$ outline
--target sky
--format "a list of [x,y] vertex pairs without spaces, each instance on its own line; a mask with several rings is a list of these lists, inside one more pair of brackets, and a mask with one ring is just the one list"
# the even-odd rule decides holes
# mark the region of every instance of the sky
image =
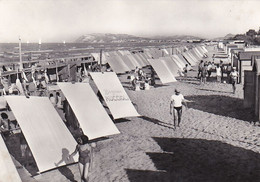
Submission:
[[120,33],[138,36],[149,36],[192,35],[207,38],[211,38],[222,37],[229,33],[236,34],[242,34],[251,29],[259,30],[260,24],[260,1],[254,0],[158,0],[0,0],[0,42],[18,42],[20,36],[23,42],[38,42],[39,38],[43,42],[69,42],[73,41],[82,35],[94,33]]

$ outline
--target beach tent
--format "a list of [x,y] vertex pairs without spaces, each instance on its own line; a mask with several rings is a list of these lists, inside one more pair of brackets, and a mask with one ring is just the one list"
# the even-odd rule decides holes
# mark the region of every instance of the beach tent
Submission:
[[115,57],[118,62],[123,65],[123,66],[126,71],[127,73],[127,71],[131,71],[132,69],[127,65],[129,64],[126,64],[124,59],[123,58],[120,54],[117,54]]
[[[5,96],[6,99],[14,115],[20,126],[33,155],[37,165],[40,172],[46,171],[56,167],[54,163],[57,163],[63,159],[61,164],[65,164],[74,163],[77,159],[77,155],[72,158],[68,159],[68,154],[73,152],[77,144],[75,140],[65,125],[50,101],[47,97],[37,97],[31,96],[29,99],[24,96]],[[63,158],[66,153],[67,157]]]
[[169,57],[176,63],[180,70],[184,70],[183,69],[185,66],[185,64],[179,59],[177,55],[173,55]]
[[204,53],[207,53],[209,51],[204,47],[206,46],[201,46],[200,49],[201,47],[203,51],[204,49]]
[[192,58],[196,65],[199,61],[199,59],[198,59],[193,55],[192,50],[191,50],[187,51],[187,52],[191,58]]
[[166,48],[166,49],[169,55],[173,55],[173,47],[171,48],[170,47]]
[[194,57],[195,57],[197,61],[201,60],[202,57],[196,52],[194,48],[190,50],[190,51]]
[[154,51],[156,55],[156,58],[162,57],[164,54],[164,53],[161,49],[157,48],[153,48]]
[[134,60],[138,60],[137,61],[141,66],[142,67],[146,66],[146,64],[138,54],[137,52],[136,54],[132,54],[132,56],[136,59]]
[[67,99],[71,107],[74,112],[83,131],[89,138],[89,139],[93,139],[105,136],[112,135],[120,133],[106,112],[104,108],[101,104],[91,87],[88,83],[74,83],[76,84],[68,83],[58,82],[58,85],[63,93]]
[[[199,51],[200,49],[200,51],[203,55],[207,55],[207,51],[208,53],[207,49],[206,52],[202,47],[198,47],[197,47]],[[206,49],[206,48],[205,47],[205,49]],[[213,51],[214,51],[214,50],[213,49]],[[224,51],[223,50],[223,52],[224,52]]]
[[182,54],[183,56],[187,61],[187,63],[188,61],[191,66],[195,66],[196,64],[196,63],[190,56],[187,52],[183,52]]
[[163,52],[165,56],[169,56],[170,54],[166,48],[164,48],[160,50],[164,51]]
[[197,54],[197,56],[198,54],[200,58],[203,58],[204,54],[202,51],[200,51],[198,47],[195,47],[194,50]]
[[174,82],[178,81],[176,80],[174,75],[172,73],[170,69],[165,62],[166,61],[164,61],[157,59],[148,59],[148,60],[155,71],[163,84],[170,83],[170,82]]
[[121,57],[126,65],[132,70],[134,70],[136,67],[134,64],[127,55],[126,53],[126,55],[122,55]]
[[119,53],[123,56],[128,54],[132,54],[127,50],[118,50]]
[[143,59],[143,60],[147,66],[148,65],[151,64],[146,60],[150,58],[144,53],[139,53],[139,54]]
[[137,113],[137,112],[131,101],[120,82],[117,76],[114,72],[106,72],[102,73],[98,72],[94,72],[90,73],[96,85],[104,99],[114,119],[129,117],[141,116]]
[[18,173],[11,157],[6,146],[2,137],[0,135],[0,181],[7,182],[22,182],[22,181]]
[[162,56],[162,53],[159,49],[155,48],[149,48],[144,50],[149,53],[152,57],[152,58],[157,59]]
[[126,56],[128,57],[128,58],[132,63],[135,67],[142,68],[142,66],[135,58],[132,54]]
[[144,65],[145,66],[149,65],[149,62],[148,62],[146,57],[145,57],[143,53],[136,53],[136,54],[141,60]]
[[[92,53],[90,54],[94,57],[95,61],[99,62],[97,63],[100,64],[100,53]],[[102,53],[102,64],[103,64],[107,63],[107,59],[106,58],[105,53]]]
[[119,58],[119,56],[114,55],[110,55],[107,60],[113,71],[117,73],[124,73],[131,70],[124,62],[123,60]]
[[175,54],[178,56],[179,60],[180,60],[186,65],[187,63],[190,67],[190,63],[184,58],[182,54]]
[[175,64],[177,63],[170,57],[160,57],[159,60],[163,62],[167,67],[173,76],[177,76],[181,75],[178,73],[183,70],[182,68],[177,65],[179,64]]
[[154,58],[151,52],[150,53],[150,49],[146,48],[144,49],[142,50],[144,50],[144,54],[148,56],[147,57],[151,59]]
[[152,57],[149,53],[145,52],[142,53],[143,57],[145,57],[146,61],[149,63],[148,64],[150,63],[147,61],[147,59],[152,59]]

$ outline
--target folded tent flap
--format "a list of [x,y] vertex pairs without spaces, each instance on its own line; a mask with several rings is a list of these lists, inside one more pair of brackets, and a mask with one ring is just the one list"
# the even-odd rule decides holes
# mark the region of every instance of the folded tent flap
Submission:
[[6,146],[2,137],[1,135],[0,137],[0,181],[11,182],[22,182],[22,181],[19,175],[11,157]]
[[[69,153],[73,152],[77,143],[60,117],[48,98],[46,97],[41,97],[31,96],[29,99],[24,96],[5,96],[6,99],[12,111],[22,130],[28,144],[31,150],[37,165],[40,171],[41,172],[56,168],[55,163],[57,163],[63,158],[64,152]],[[65,160],[60,164],[68,164],[73,163],[77,161],[77,154],[74,158],[70,158],[70,160]]]
[[148,59],[148,60],[155,71],[163,84],[174,82],[178,81],[175,79],[174,75],[170,70],[164,60],[156,59]]
[[172,57],[160,57],[159,60],[163,60],[165,64],[165,65],[171,73],[173,76],[179,76],[179,71],[182,71],[182,68],[177,65],[179,64],[175,64],[177,63],[172,59],[170,58]]
[[58,82],[58,85],[68,101],[83,131],[89,138],[89,139],[93,139],[101,137],[110,135],[119,134],[119,131],[107,113],[89,84],[90,83],[76,83],[74,84],[70,83]]
[[[113,72],[103,72],[105,73],[92,72],[90,74],[103,97],[114,119],[124,118],[129,117],[133,117],[140,116],[137,112],[130,99],[124,89],[116,74]],[[113,87],[110,86],[113,85]]]

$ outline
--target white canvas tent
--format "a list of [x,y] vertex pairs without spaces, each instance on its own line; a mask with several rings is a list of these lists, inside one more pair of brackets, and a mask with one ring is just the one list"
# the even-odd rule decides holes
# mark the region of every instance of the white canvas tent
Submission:
[[91,139],[97,138],[110,135],[119,134],[119,131],[104,109],[94,92],[88,83],[74,83],[76,84],[68,83],[58,83],[58,85],[67,99],[72,109],[75,114],[84,133]]
[[[35,160],[40,172],[46,171],[56,167],[55,164],[62,160],[65,154],[72,153],[75,149],[77,143],[65,125],[55,109],[47,97],[37,97],[31,96],[29,99],[24,96],[5,96],[6,99],[12,111],[22,130],[28,144],[31,150]],[[62,161],[61,164],[68,164],[77,161],[77,156],[74,156],[74,159],[66,160]]]
[[179,67],[173,59],[170,58],[172,57],[160,57],[159,60],[166,66],[173,76],[177,76],[181,75],[178,73],[183,71],[184,70],[180,67]]
[[0,181],[7,182],[22,182],[14,164],[6,146],[2,137],[0,135]]
[[159,77],[162,83],[164,84],[172,82],[176,82],[177,81],[172,73],[170,69],[165,62],[158,59],[148,59],[148,60],[155,71]]
[[92,72],[90,74],[98,88],[104,99],[113,116],[114,119],[129,117],[140,116],[137,112],[130,99],[121,84],[118,78],[114,72],[106,72],[102,73],[98,72]]
[[[99,65],[100,63],[100,53],[92,53],[90,54],[94,57],[95,61],[97,61]],[[102,64],[103,64],[107,63],[107,59],[105,55],[105,52],[103,52],[102,55]]]
[[131,70],[118,55],[114,56],[113,54],[111,55],[110,55],[108,59],[107,58],[109,64],[114,72],[119,73],[124,73]]

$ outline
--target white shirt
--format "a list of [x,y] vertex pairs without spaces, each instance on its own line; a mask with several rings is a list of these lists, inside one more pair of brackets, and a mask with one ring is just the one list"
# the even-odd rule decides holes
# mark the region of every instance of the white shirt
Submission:
[[221,76],[221,68],[220,67],[218,68],[217,66],[216,70],[216,74],[217,76]]
[[53,97],[48,98],[50,99],[51,102],[55,107],[56,103],[56,99]]
[[212,69],[212,65],[210,63],[207,68],[208,72],[209,71]]
[[62,101],[61,96],[58,96],[57,99],[57,106],[58,108],[62,108]]
[[182,101],[184,100],[184,96],[181,94],[177,95],[172,95],[171,97],[171,101],[172,101],[174,105],[172,106],[177,107],[181,107],[182,105]]
[[238,78],[238,72],[236,71],[232,71],[230,74],[232,78],[236,79],[237,76]]

